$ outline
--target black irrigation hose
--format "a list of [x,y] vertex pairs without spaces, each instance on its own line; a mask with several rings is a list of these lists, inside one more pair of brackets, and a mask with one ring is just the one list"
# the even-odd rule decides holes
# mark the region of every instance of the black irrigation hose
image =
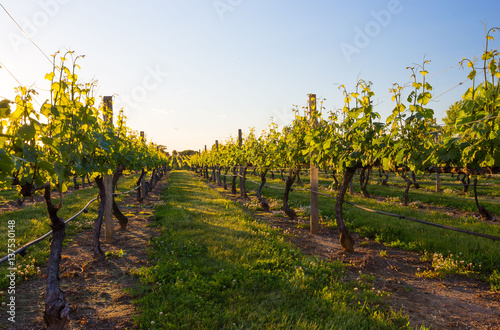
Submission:
[[493,236],[485,234],[470,231],[450,226],[438,224],[417,219],[396,214],[380,211],[374,210],[364,207],[355,204],[347,201],[343,202],[357,208],[362,209],[366,211],[393,217],[396,217],[400,219],[405,219],[411,221],[417,222],[422,224],[429,225],[441,228],[455,231],[465,233],[471,235],[478,236],[494,240],[500,241],[500,237]]
[[[376,210],[371,209],[352,203],[353,202],[343,201],[345,203],[363,210],[370,212],[388,216],[395,217],[423,224],[428,225],[459,232],[490,239],[500,241],[500,237],[474,232],[467,230],[445,225],[438,224],[405,216]],[[300,189],[298,188],[294,190],[307,191],[314,192],[323,196],[332,197],[330,195],[316,191],[313,191],[309,189]],[[266,188],[279,189],[284,190],[284,188],[265,185]],[[260,184],[259,183],[249,179],[245,179],[252,182],[256,184]],[[293,189],[290,190],[293,191]]]
[[[34,245],[43,240],[52,234],[52,230],[51,230],[44,235],[24,245],[20,248],[12,253],[0,259],[0,264],[1,264],[6,261],[14,255],[21,254],[21,256],[25,256],[27,253],[26,249],[31,246]],[[87,209],[89,205],[98,199],[97,197],[88,202],[86,206],[81,210],[77,213],[67,220],[65,221],[65,225],[66,224],[75,218]]]
[[[20,254],[21,256],[25,256],[27,253],[27,248],[28,248],[34,245],[43,240],[52,234],[52,230],[42,236],[24,245],[20,248],[12,253],[0,259],[0,264],[1,264],[6,261],[14,255]],[[73,220],[74,219],[83,212],[90,206],[90,204],[99,199],[96,197],[88,202],[84,208],[64,222],[66,224]],[[140,186],[137,187],[132,189],[128,191],[120,193],[115,193],[112,195],[120,195],[124,194],[129,193],[139,188]]]

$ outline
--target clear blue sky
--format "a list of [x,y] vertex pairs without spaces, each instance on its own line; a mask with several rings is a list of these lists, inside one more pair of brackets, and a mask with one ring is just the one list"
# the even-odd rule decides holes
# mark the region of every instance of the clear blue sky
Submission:
[[[500,4],[499,0],[477,1],[450,0],[446,1],[386,0],[339,1],[313,0],[178,0],[150,1],[108,0],[104,1],[48,0],[27,1],[3,0],[2,4],[47,55],[70,49],[85,55],[80,76],[83,80],[98,79],[100,96],[115,94],[115,112],[123,106],[130,128],[146,131],[148,137],[172,150],[200,149],[236,135],[239,127],[247,134],[251,126],[259,131],[268,127],[272,116],[279,125],[288,124],[293,118],[291,109],[294,104],[305,106],[308,92],[324,98],[327,110],[343,107],[342,95],[335,84],[344,84],[352,91],[358,78],[372,81],[377,100],[376,109],[385,121],[393,106],[388,91],[393,83],[404,84],[410,80],[410,72],[405,68],[428,58],[429,81],[436,97],[465,80],[468,72],[455,65],[464,57],[479,55],[484,48],[484,21],[489,27],[500,26]],[[41,103],[48,97],[43,90],[49,87],[43,76],[52,69],[49,63],[0,7],[0,61],[22,84],[39,88],[40,94],[36,99]],[[431,103],[438,119],[442,118],[450,104],[459,99],[469,84],[465,83]],[[12,98],[17,83],[5,69],[0,69],[0,97]],[[500,33],[495,33],[493,47],[500,47]]]

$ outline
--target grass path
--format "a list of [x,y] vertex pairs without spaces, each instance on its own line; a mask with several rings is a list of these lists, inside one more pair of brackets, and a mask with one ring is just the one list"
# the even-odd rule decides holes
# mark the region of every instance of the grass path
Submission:
[[154,266],[141,269],[138,273],[144,285],[135,292],[140,315],[136,320],[140,327],[170,329],[366,329],[405,328],[409,319],[383,306],[384,294],[375,292],[369,287],[361,287],[359,283],[347,280],[345,268],[340,263],[327,263],[313,257],[305,256],[282,235],[264,223],[260,223],[248,215],[235,203],[222,197],[190,173],[185,171],[175,171],[170,174],[170,183],[164,194],[165,204],[159,207],[155,215],[161,235],[153,239],[150,256],[154,261]]

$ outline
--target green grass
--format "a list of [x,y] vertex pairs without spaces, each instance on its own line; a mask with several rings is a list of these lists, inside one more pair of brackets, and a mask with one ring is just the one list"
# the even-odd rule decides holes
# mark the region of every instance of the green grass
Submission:
[[373,278],[366,278],[362,281],[350,281],[345,278],[347,272],[340,263],[323,262],[316,258],[302,255],[296,247],[286,241],[284,235],[251,217],[238,205],[208,187],[191,173],[184,171],[173,171],[170,176],[170,184],[162,196],[166,203],[159,208],[155,215],[161,234],[152,240],[150,256],[155,264],[136,272],[144,284],[134,291],[140,314],[135,320],[140,328],[177,329],[377,329],[406,327],[409,319],[400,313],[382,309],[384,293],[372,291]]
[[[467,265],[471,263],[474,270],[487,278],[495,269],[500,269],[500,242],[434,227],[392,217],[367,212],[345,204],[344,209],[344,219],[350,230],[374,239],[387,245],[423,253],[425,252],[440,253],[446,258],[450,256]],[[457,218],[447,214],[434,211],[428,212],[416,207],[405,207],[400,204],[389,201],[382,203],[372,199],[366,199],[357,194],[353,196],[346,196],[348,201],[373,209],[407,216],[435,223],[447,225],[500,237],[500,227],[477,219],[473,217],[465,217]],[[308,216],[308,207],[310,200],[309,193],[301,191],[293,191],[290,195],[290,204],[302,216]],[[321,218],[331,226],[335,227],[335,204],[332,198],[320,196],[320,201],[319,205]],[[281,207],[282,190],[266,188],[262,192],[265,197],[277,201],[273,204]],[[442,196],[449,204],[456,199],[456,203],[465,203],[463,198],[454,196]],[[280,180],[269,180],[269,185],[284,187],[284,183]],[[247,189],[256,190],[257,185],[247,181]],[[440,197],[436,194],[428,196],[430,200],[435,201]],[[420,196],[425,196],[428,192],[419,192]],[[308,184],[297,185],[308,189]],[[372,189],[379,189],[383,189],[380,185]],[[253,181],[258,181],[256,177],[251,177]]]
[[[45,203],[40,203],[14,211],[1,213],[0,215],[0,242],[5,242],[0,248],[1,254],[0,259],[8,254],[7,246],[8,232],[8,220],[15,220],[15,227],[16,249],[29,242],[43,235],[51,230],[46,208]],[[45,263],[49,254],[50,244],[50,237],[33,246],[28,249],[28,254],[24,257],[16,255],[17,280],[21,281],[26,279],[30,276],[37,274],[37,267]],[[95,185],[91,188],[77,190],[63,197],[63,205],[58,215],[66,220],[79,211],[87,204],[87,202],[97,196],[98,191]],[[92,228],[97,215],[98,203],[97,201],[90,205],[87,213],[83,213],[69,223],[66,228],[66,244],[72,235],[86,229]],[[118,191],[124,191],[135,187],[135,176],[127,176],[121,178],[118,184]],[[8,261],[0,265],[0,290],[4,289],[7,285],[8,280],[5,276],[8,272]],[[57,192],[52,192],[54,202],[58,201],[58,196]],[[125,196],[117,196],[118,204]]]

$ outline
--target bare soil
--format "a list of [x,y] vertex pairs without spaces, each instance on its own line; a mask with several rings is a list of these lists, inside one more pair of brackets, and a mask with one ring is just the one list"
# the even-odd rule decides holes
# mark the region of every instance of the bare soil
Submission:
[[[110,244],[104,243],[104,236],[101,237],[101,247],[108,255],[105,261],[97,261],[93,258],[92,247],[92,230],[83,231],[71,237],[69,244],[63,248],[60,271],[61,283],[61,288],[71,309],[70,329],[129,329],[135,327],[133,316],[137,313],[131,301],[135,298],[130,290],[138,285],[138,278],[133,275],[139,268],[149,266],[147,253],[148,241],[157,234],[153,219],[154,206],[161,204],[160,194],[167,181],[160,181],[142,204],[138,203],[134,194],[125,198],[120,204],[123,213],[127,215],[130,220],[126,231],[120,230],[117,222],[115,228],[114,242]],[[31,278],[16,286],[16,321],[14,325],[6,319],[5,307],[1,307],[0,328],[19,329],[46,329],[43,319],[43,313],[45,306],[45,289],[46,265],[41,270],[41,276]]]

